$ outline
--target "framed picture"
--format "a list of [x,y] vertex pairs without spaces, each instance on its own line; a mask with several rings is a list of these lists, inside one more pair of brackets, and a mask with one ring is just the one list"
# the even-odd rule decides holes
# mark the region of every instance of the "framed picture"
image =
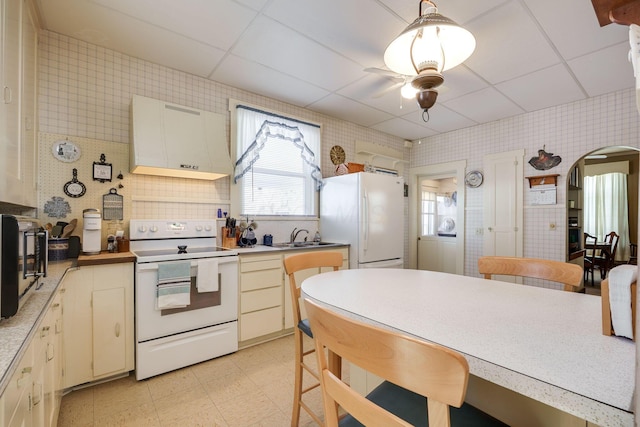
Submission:
[[107,181],[112,182],[112,163],[106,163],[104,154],[102,154],[99,162],[93,162],[93,179],[99,181],[103,183]]

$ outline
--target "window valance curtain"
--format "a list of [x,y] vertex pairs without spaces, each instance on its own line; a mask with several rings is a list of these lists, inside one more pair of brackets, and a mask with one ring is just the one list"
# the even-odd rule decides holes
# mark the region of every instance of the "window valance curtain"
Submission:
[[310,170],[310,174],[316,185],[318,191],[322,185],[322,176],[316,155],[320,150],[320,126],[273,114],[250,107],[237,105],[237,116],[238,158],[235,164],[234,181],[235,183],[246,174],[260,157],[260,152],[271,139],[277,139],[288,142],[299,151],[301,158]]

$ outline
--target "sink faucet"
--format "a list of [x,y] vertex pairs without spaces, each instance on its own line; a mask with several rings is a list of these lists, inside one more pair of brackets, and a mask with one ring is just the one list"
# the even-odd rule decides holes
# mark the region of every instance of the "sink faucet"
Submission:
[[[309,231],[305,229],[300,229],[294,228],[290,236],[290,243],[294,243],[299,233],[303,231],[307,233],[308,236]],[[306,241],[306,236],[305,239]]]

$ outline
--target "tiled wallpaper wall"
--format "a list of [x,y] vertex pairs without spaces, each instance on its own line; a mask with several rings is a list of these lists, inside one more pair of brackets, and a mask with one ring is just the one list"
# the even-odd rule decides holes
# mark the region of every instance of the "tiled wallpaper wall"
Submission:
[[[141,60],[44,30],[40,35],[39,54],[39,129],[41,134],[54,135],[103,147],[112,143],[129,144],[129,106],[132,94],[136,94],[227,115],[229,97],[323,124],[322,168],[324,176],[333,176],[334,172],[329,156],[329,147],[338,144],[344,148],[347,161],[355,161],[355,140],[366,141],[404,151],[405,159],[409,159],[409,150],[404,148],[402,139],[255,94]],[[236,215],[229,207],[230,179],[226,178],[211,182],[207,181],[135,175],[128,174],[128,169],[123,171],[127,183],[121,192],[129,202],[125,210],[125,218],[214,218],[218,208]],[[272,233],[276,242],[287,240],[293,227],[305,228],[314,233],[317,227],[317,221],[264,221],[259,224],[258,235]],[[39,183],[40,207],[53,196],[65,196],[58,181],[44,179]],[[68,175],[66,166],[48,157],[43,160],[52,163],[46,173]],[[77,200],[78,208],[97,207],[94,200],[85,196]],[[41,150],[50,150],[48,137],[41,135]],[[82,170],[92,164],[78,161]],[[227,121],[227,137],[230,125]]]
[[[484,155],[525,148],[525,162],[542,148],[561,156],[564,161],[551,172],[561,174],[557,205],[546,207],[531,207],[525,190],[524,229],[525,256],[564,260],[566,228],[565,187],[567,170],[583,155],[598,148],[616,145],[639,147],[639,122],[634,90],[623,91],[428,138],[406,150],[401,139],[288,104],[157,65],[47,31],[40,33],[39,129],[41,133],[99,145],[129,142],[129,105],[132,93],[228,115],[228,98],[237,99],[323,124],[322,168],[324,176],[333,176],[333,169],[329,157],[329,148],[337,143],[345,149],[347,161],[355,161],[355,140],[371,142],[400,150],[413,167],[467,159],[467,170],[482,169]],[[126,185],[121,192],[129,202],[125,207],[125,218],[214,217],[218,207],[229,212],[230,183],[228,177],[212,182],[145,176],[133,176],[124,171]],[[482,227],[482,187],[466,191],[466,242],[465,275],[477,275],[476,258],[482,254],[482,238],[475,230]],[[276,241],[286,240],[294,226],[315,230],[316,221],[278,222],[262,222],[257,234],[272,233]],[[58,181],[41,180],[40,185],[40,203],[56,195],[64,196]],[[55,162],[48,173],[68,176],[68,170]],[[525,176],[540,173],[525,163]],[[40,135],[41,145],[50,140],[48,135]],[[551,222],[557,224],[556,231],[548,230]],[[88,206],[96,203],[87,197]],[[187,197],[187,203],[177,202]]]
[[[545,174],[526,163],[542,148],[562,157],[562,161],[557,167],[545,172],[560,174],[557,192],[557,204],[543,207],[530,205],[527,181],[523,182],[524,194],[524,256],[564,260],[566,251],[566,191],[567,173],[581,157],[599,148],[614,146],[640,147],[640,116],[638,112],[634,90],[627,90],[547,109],[424,139],[411,150],[411,167],[420,166],[467,159],[467,170],[483,170],[483,155],[525,149],[524,162],[524,177]],[[476,229],[483,227],[482,199],[484,186],[473,189],[466,188],[466,242],[465,275],[477,275],[477,258],[482,255],[482,235],[476,234]],[[550,223],[556,224],[555,230],[550,230]]]

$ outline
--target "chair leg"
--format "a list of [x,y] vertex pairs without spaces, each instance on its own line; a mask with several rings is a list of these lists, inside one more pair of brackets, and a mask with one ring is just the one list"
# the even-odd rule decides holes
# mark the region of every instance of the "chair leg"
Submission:
[[294,394],[291,423],[291,427],[296,427],[299,425],[300,411],[301,405],[302,385],[303,369],[302,365],[303,361],[303,337],[301,332],[296,328],[294,333],[295,337],[295,377]]

